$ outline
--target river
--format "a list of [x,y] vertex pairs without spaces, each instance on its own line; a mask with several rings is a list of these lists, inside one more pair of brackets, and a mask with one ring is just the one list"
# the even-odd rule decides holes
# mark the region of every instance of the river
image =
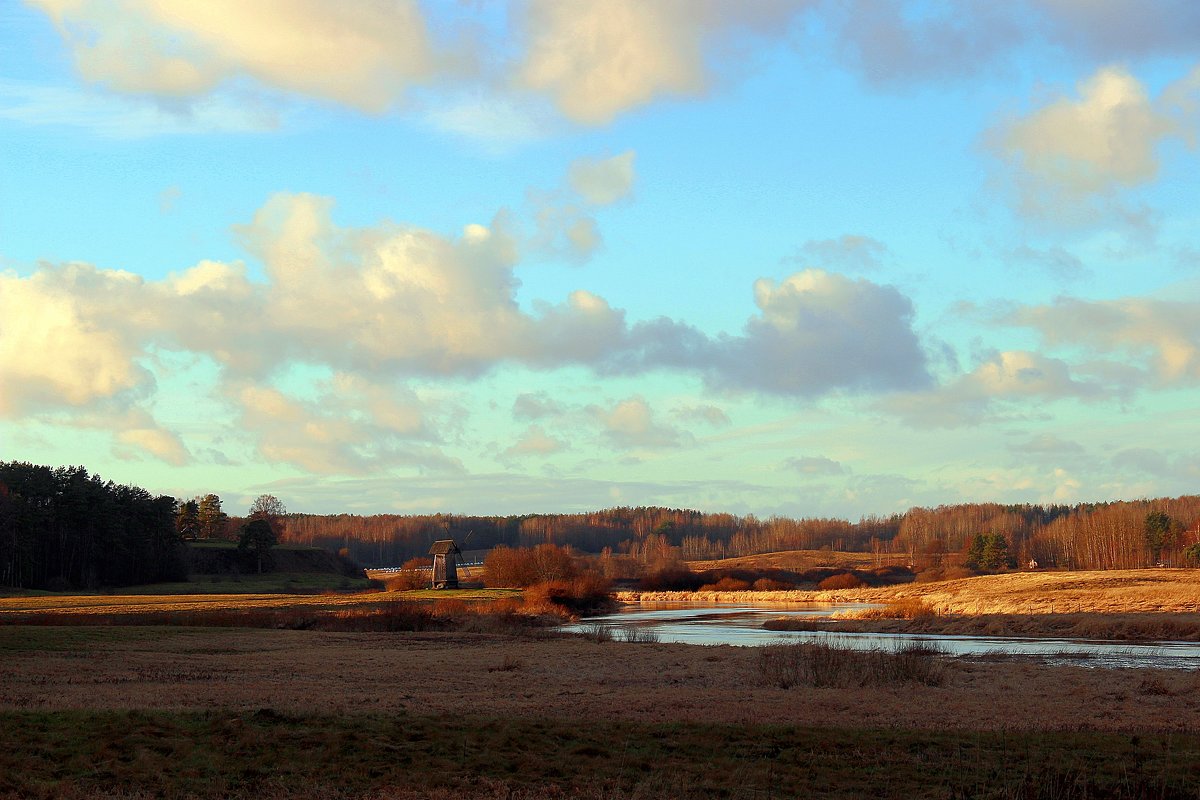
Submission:
[[617,613],[588,619],[577,625],[567,626],[567,630],[580,631],[594,625],[611,628],[619,640],[627,627],[654,633],[661,642],[709,645],[722,644],[753,646],[789,641],[824,640],[859,649],[892,649],[905,643],[917,641],[933,644],[949,655],[960,656],[1002,653],[1012,655],[1033,656],[1049,663],[1068,663],[1100,667],[1151,667],[1165,669],[1200,669],[1200,642],[1168,642],[1142,643],[1042,638],[793,631],[769,631],[762,628],[764,621],[785,617],[827,617],[836,612],[866,607],[860,604],[730,604],[642,603],[625,606]]

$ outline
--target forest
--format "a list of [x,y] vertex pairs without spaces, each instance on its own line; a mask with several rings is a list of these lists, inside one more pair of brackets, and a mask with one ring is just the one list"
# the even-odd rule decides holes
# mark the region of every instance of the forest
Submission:
[[[829,518],[759,517],[656,507],[623,507],[577,514],[535,514],[519,516],[288,514],[276,499],[269,515],[279,542],[316,546],[343,553],[364,566],[396,566],[426,553],[434,540],[453,537],[466,551],[484,551],[499,545],[527,547],[548,543],[569,546],[583,553],[616,555],[645,566],[687,560],[708,560],[787,550],[857,551],[878,554],[881,563],[912,565],[917,568],[978,562],[983,552],[1001,553],[1008,567],[1035,561],[1044,568],[1107,569],[1190,564],[1184,553],[1200,553],[1200,496],[1066,505],[970,503],[913,509],[886,517],[866,516],[856,522]],[[105,480],[80,466],[47,467],[17,462],[0,462],[0,585],[30,588],[92,588],[184,579],[187,571],[181,541],[193,538],[237,538],[245,519],[225,514],[215,493],[184,501]]]
[[155,496],[143,488],[109,482],[79,466],[48,467],[19,462],[0,462],[0,586],[59,589],[128,585],[185,579],[187,570],[175,522],[176,500],[168,496]]
[[[1200,496],[1064,505],[969,503],[916,509],[886,517],[867,516],[855,522],[839,519],[742,516],[658,507],[620,508],[577,514],[549,514],[518,516],[291,514],[282,519],[281,541],[346,550],[350,557],[367,566],[399,565],[410,558],[424,555],[433,541],[452,536],[468,550],[485,550],[500,544],[518,548],[548,543],[571,546],[583,552],[621,554],[645,564],[676,560],[707,560],[795,549],[875,552],[890,563],[903,562],[920,566],[966,560],[978,537],[1003,536],[1010,564],[1023,564],[1035,559],[1041,566],[1074,569],[1133,568],[1157,564],[1182,565],[1184,551],[1200,539]],[[1166,515],[1166,526],[1151,532],[1146,527],[1150,514]]]

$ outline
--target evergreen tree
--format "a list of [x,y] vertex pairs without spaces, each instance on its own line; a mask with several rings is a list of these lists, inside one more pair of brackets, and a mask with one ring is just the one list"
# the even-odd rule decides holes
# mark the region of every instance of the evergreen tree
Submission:
[[211,539],[224,537],[227,520],[227,516],[221,509],[221,498],[215,494],[207,494],[198,501],[198,517],[199,535],[203,538]]

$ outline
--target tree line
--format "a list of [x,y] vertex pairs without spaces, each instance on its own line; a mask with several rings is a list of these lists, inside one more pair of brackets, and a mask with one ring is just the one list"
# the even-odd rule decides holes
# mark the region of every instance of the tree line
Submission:
[[48,467],[19,462],[0,462],[0,586],[59,589],[125,585],[185,579],[188,571],[175,528],[175,498],[154,495],[143,488],[109,482],[79,466]]
[[[1187,551],[1200,540],[1200,495],[1175,498],[1061,505],[974,503],[914,508],[899,515],[865,517],[856,522],[833,518],[768,518],[655,507],[621,507],[586,513],[508,516],[432,515],[322,515],[290,514],[280,520],[280,541],[345,550],[352,559],[367,566],[393,566],[424,555],[433,541],[451,537],[473,549],[486,550],[499,545],[526,549],[541,544],[567,545],[585,553],[621,555],[645,564],[674,560],[709,560],[785,550],[831,550],[878,553],[882,561],[917,565],[977,563],[990,566],[1037,561],[1041,566],[1080,569],[1134,568],[1161,563],[1183,565]],[[1166,520],[1148,528],[1150,514],[1161,514]]]

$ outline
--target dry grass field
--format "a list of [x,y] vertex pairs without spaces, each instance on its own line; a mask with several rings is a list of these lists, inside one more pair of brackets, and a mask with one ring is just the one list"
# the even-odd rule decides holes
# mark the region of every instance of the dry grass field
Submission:
[[102,615],[106,616],[264,610],[344,611],[371,608],[401,600],[456,600],[464,602],[489,602],[503,598],[520,598],[520,590],[485,589],[449,591],[420,590],[401,592],[374,591],[314,594],[250,593],[226,594],[109,594],[63,595],[39,593],[0,598],[0,622],[18,622],[27,617],[59,614],[73,616]]
[[942,582],[897,584],[889,587],[812,591],[732,592],[618,592],[617,597],[621,602],[764,603],[828,603],[847,602],[876,604],[883,609],[841,613],[832,621],[794,621],[783,627],[859,631],[1075,637],[1128,640],[1200,640],[1200,569],[1147,569],[1073,572],[1029,572],[987,575]]
[[[0,798],[190,798],[563,798],[859,797],[1083,800],[1087,798],[1200,798],[1200,672],[1049,666],[1022,659],[950,659],[925,653],[903,659],[829,652],[819,677],[799,647],[748,648],[598,641],[533,626],[467,625],[470,632],[391,628],[274,630],[316,617],[369,620],[382,609],[478,605],[516,606],[510,591],[287,595],[25,595],[0,600]],[[1086,616],[1076,608],[1096,607],[1098,620],[1194,617],[1200,590],[1196,571],[1019,574],[874,589],[787,593],[787,600],[857,600],[924,610],[905,619],[843,619],[842,626],[996,624],[1003,633],[1019,619],[1042,629]],[[193,627],[203,617],[206,625],[249,624],[260,627]]]
[[775,569],[799,572],[821,567],[835,567],[849,569],[866,569],[893,564],[902,564],[907,558],[902,554],[881,556],[878,560],[872,553],[819,550],[791,550],[722,559],[687,562],[687,566],[694,571],[722,569]]
[[[252,629],[0,626],[0,733],[8,744],[0,753],[0,797],[313,797],[559,797],[620,798],[797,796],[832,797],[1189,797],[1200,765],[1200,677],[1193,673],[1051,667],[1017,661],[951,661],[934,686],[920,683],[782,687],[763,670],[763,653],[751,648],[596,642],[535,632],[523,637],[439,633],[357,634]],[[1028,793],[1040,784],[1058,787],[1054,794]]]
[[889,587],[812,591],[732,592],[619,592],[618,599],[624,602],[650,601],[727,602],[847,602],[884,603],[917,598],[942,615],[1089,613],[1112,614],[1149,613],[1200,613],[1200,569],[1145,569],[1070,572],[1026,572],[979,576],[942,582],[898,584]]

